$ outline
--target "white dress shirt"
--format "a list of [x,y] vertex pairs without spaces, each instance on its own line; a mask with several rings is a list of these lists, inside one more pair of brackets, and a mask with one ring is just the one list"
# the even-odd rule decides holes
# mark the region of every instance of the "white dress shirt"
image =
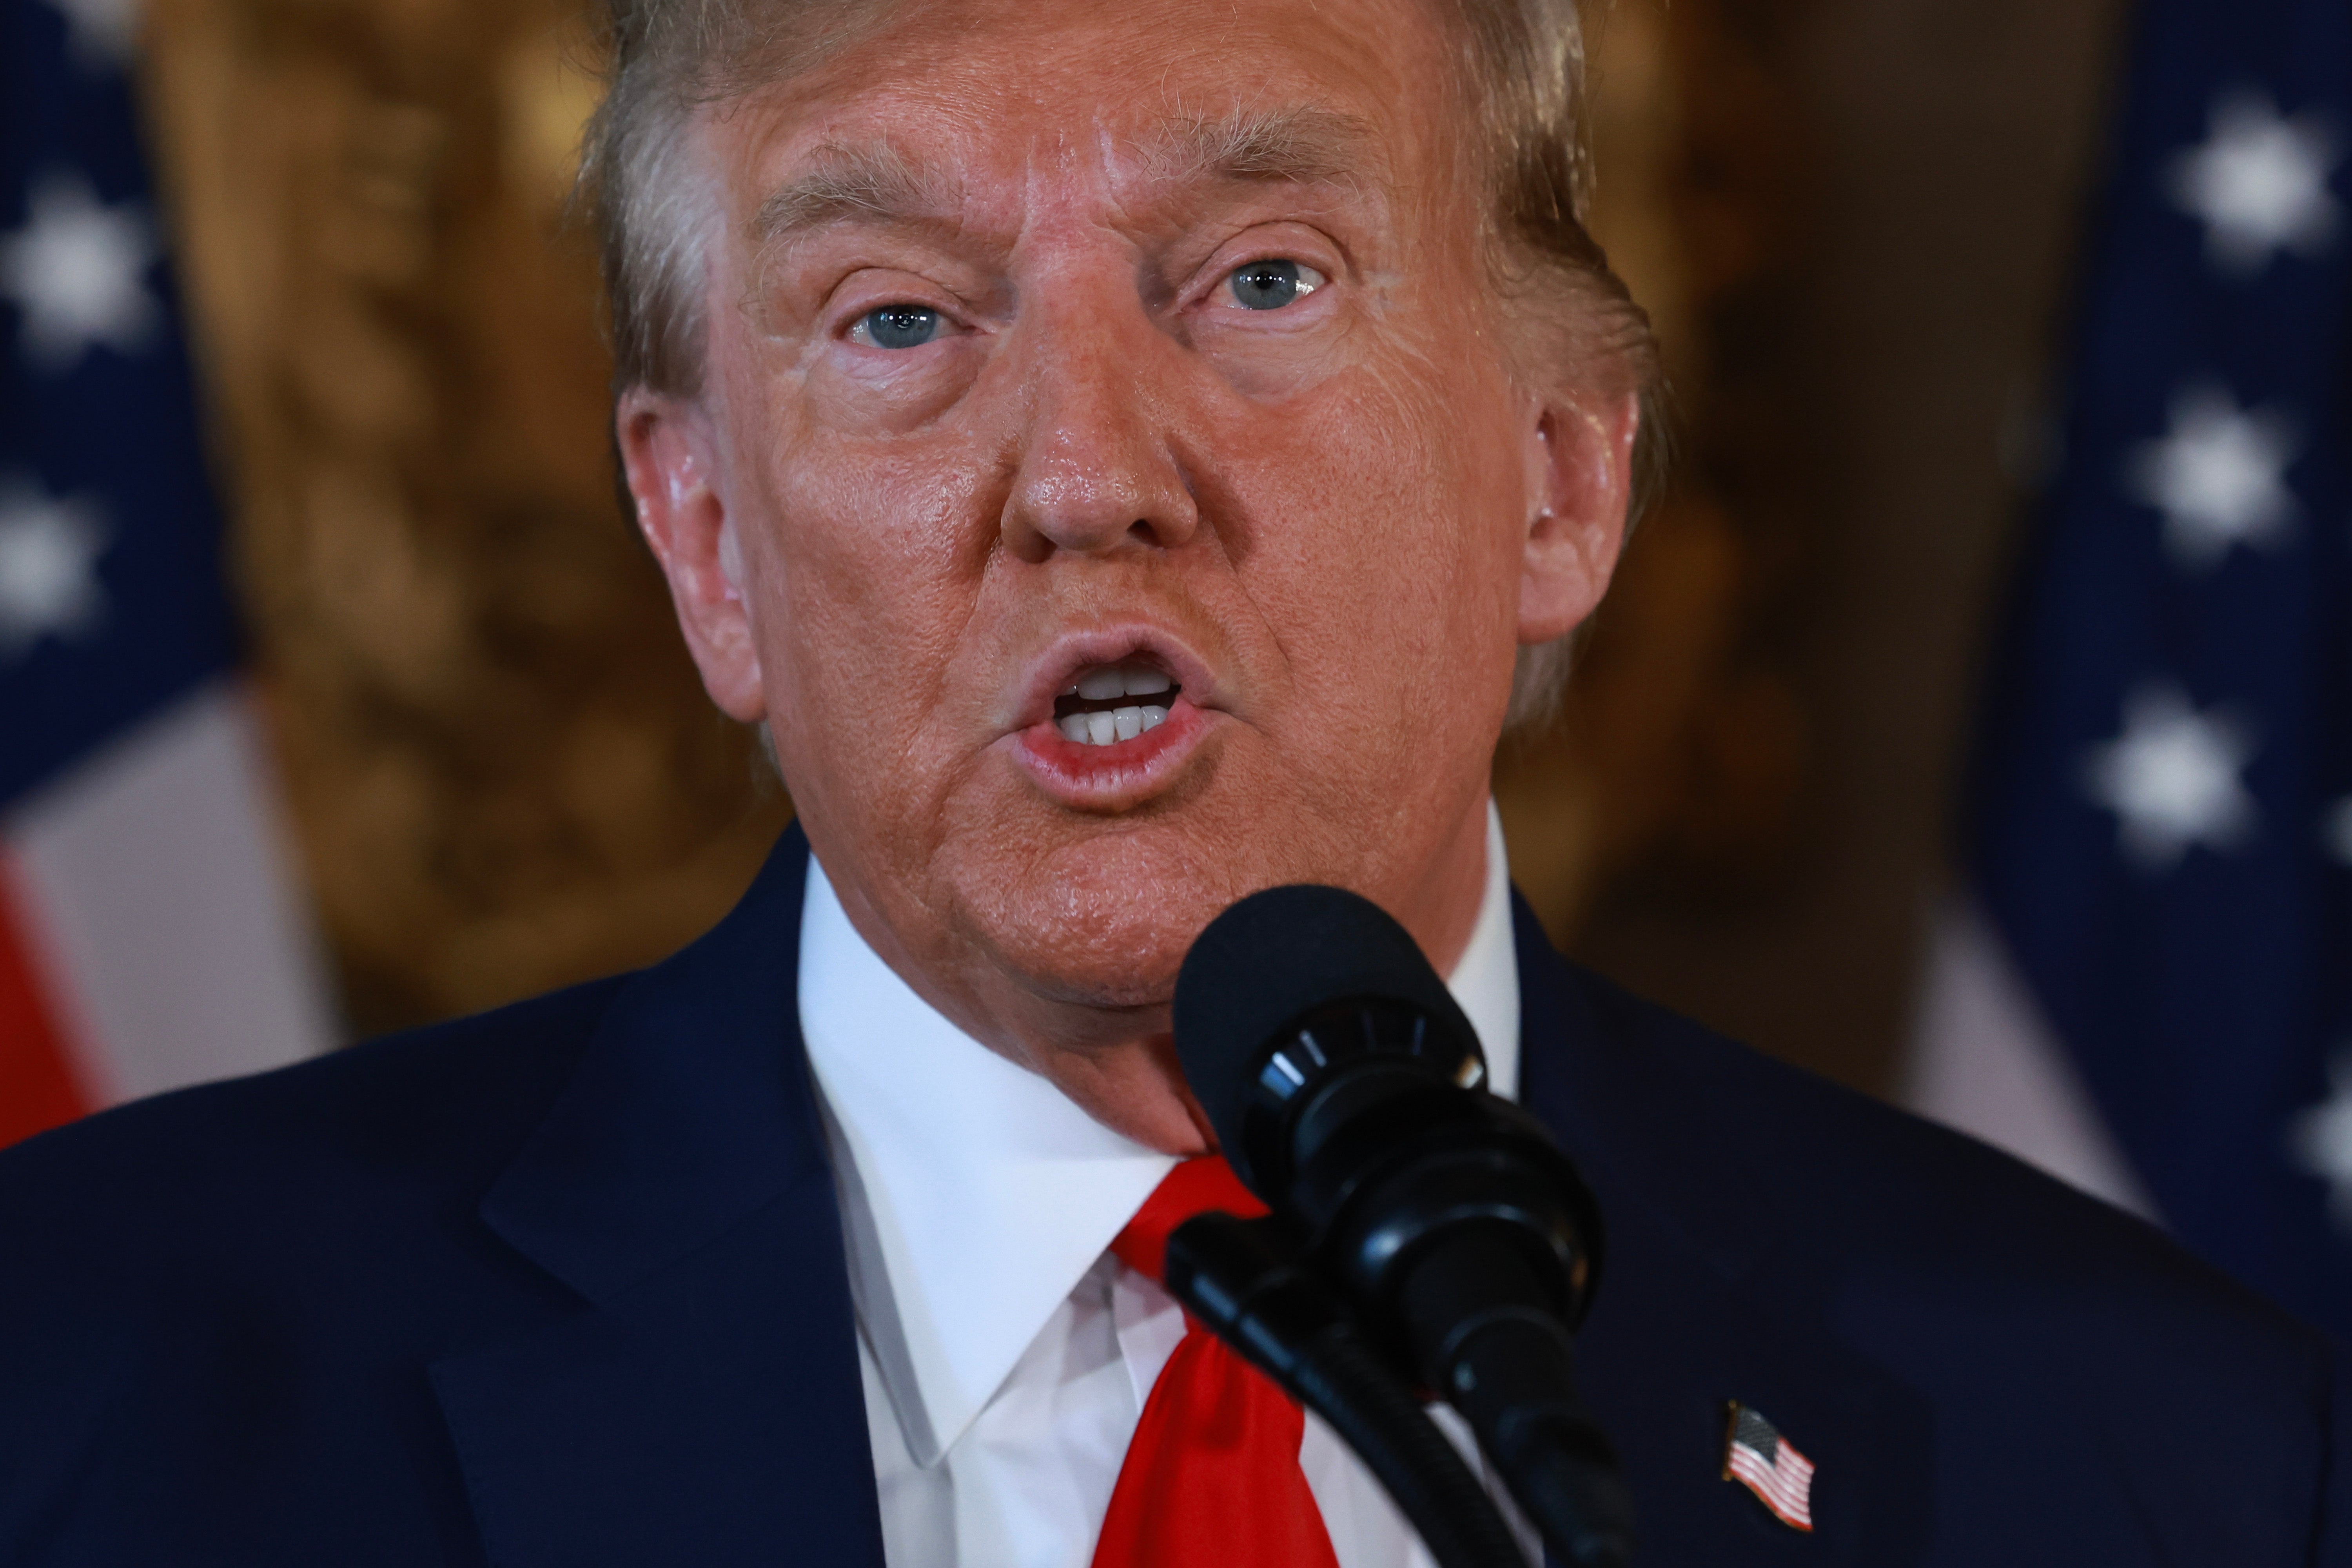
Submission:
[[[1181,1308],[1157,1285],[1121,1264],[1106,1249],[1176,1161],[1099,1125],[1049,1083],[974,1041],[922,1000],[856,933],[821,868],[810,865],[799,963],[801,1022],[825,1113],[845,1236],[887,1562],[894,1568],[1087,1568],[1126,1450],[1154,1379],[1185,1331]],[[1503,840],[1490,805],[1485,893],[1469,943],[1448,983],[1479,1036],[1496,1092],[1517,1095],[1519,1000]],[[1310,1412],[1299,1460],[1343,1568],[1425,1568],[1431,1560],[1375,1480]]]

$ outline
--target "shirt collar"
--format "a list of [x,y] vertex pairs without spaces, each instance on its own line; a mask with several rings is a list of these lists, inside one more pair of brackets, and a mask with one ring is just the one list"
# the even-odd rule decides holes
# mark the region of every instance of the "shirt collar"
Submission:
[[1518,1094],[1520,1044],[1520,999],[1508,864],[1499,815],[1490,799],[1487,809],[1485,888],[1470,939],[1446,983],[1476,1032],[1487,1067],[1486,1087],[1499,1097],[1516,1100]]
[[[928,1005],[876,954],[851,925],[821,867],[811,858],[801,931],[799,1003],[803,1037],[824,1102],[842,1206],[851,1287],[876,1363],[917,1464],[934,1465],[979,1415],[1045,1324],[1176,1162],[1098,1124],[1045,1079],[979,1044]],[[1469,942],[1448,984],[1480,1037],[1495,1092],[1517,1095],[1519,1000],[1507,865],[1497,814],[1488,805],[1486,887]]]

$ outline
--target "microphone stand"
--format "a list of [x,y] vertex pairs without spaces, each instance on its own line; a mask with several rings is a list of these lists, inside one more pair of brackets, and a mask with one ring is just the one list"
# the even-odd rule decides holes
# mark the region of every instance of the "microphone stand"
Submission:
[[1443,1568],[1527,1568],[1524,1557],[1493,1500],[1405,1384],[1368,1345],[1340,1300],[1297,1262],[1276,1221],[1210,1212],[1177,1226],[1168,1241],[1165,1278],[1170,1291],[1194,1317],[1333,1427],[1386,1489]]
[[1570,1568],[1622,1568],[1633,1556],[1631,1512],[1612,1446],[1579,1398],[1570,1330],[1553,1312],[1537,1277],[1514,1252],[1475,1234],[1449,1247],[1441,1242],[1402,1284],[1398,1305],[1420,1359],[1453,1406],[1468,1420],[1482,1447],[1553,1553]]

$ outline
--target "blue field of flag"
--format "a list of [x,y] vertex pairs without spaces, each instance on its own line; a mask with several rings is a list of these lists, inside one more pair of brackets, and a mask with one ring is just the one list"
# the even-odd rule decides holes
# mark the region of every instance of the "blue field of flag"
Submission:
[[1972,796],[1971,876],[1997,930],[2165,1222],[2188,1245],[2309,1317],[2352,1333],[2352,490],[2347,490],[2347,308],[2352,254],[2346,170],[2352,145],[2352,8],[2336,0],[2149,0],[2139,7],[2107,191],[2084,255],[2060,468],[2041,506],[1990,690]]

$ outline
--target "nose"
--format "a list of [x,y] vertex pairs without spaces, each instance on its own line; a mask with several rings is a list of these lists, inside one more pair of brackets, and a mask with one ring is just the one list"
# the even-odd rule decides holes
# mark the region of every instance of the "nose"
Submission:
[[1197,502],[1176,455],[1176,420],[1184,376],[1177,346],[1151,321],[1130,289],[1055,289],[1055,301],[1026,312],[1025,421],[1003,526],[1007,547],[1024,561],[1041,562],[1058,552],[1100,556],[1134,546],[1171,551],[1191,539],[1200,524]]

